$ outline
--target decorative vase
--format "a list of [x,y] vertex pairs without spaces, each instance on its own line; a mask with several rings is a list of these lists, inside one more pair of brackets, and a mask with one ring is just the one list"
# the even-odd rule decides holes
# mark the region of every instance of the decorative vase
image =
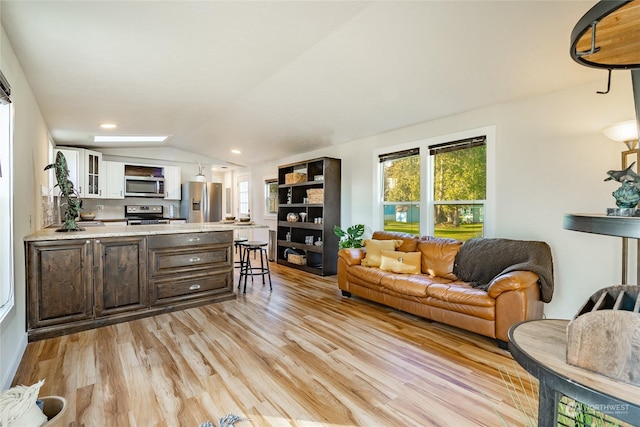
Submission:
[[299,215],[301,219],[301,222],[305,222],[305,221],[307,214],[306,212],[301,212]]
[[291,212],[287,214],[286,220],[289,222],[297,222],[299,218],[297,213]]

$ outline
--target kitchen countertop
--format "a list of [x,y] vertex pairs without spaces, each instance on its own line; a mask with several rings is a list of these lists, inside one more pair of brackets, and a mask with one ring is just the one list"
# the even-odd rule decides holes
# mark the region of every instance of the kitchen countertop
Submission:
[[24,237],[24,242],[33,241],[62,240],[90,238],[120,237],[127,236],[154,235],[219,231],[232,231],[238,229],[245,229],[268,228],[267,225],[252,223],[244,224],[234,223],[230,224],[226,223],[186,223],[182,224],[171,224],[165,225],[161,224],[128,226],[88,227],[83,231],[63,232],[57,232],[55,228],[42,229]]

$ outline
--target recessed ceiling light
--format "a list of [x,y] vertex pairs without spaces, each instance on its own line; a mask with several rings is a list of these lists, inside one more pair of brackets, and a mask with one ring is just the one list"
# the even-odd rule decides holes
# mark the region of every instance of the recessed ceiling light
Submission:
[[124,142],[164,142],[169,136],[164,136],[159,136],[94,136],[94,142],[109,142],[113,143]]
[[237,149],[233,149],[230,151],[234,154],[241,154],[241,151]]
[[112,123],[104,123],[100,124],[100,127],[104,129],[115,129],[117,127],[116,124]]

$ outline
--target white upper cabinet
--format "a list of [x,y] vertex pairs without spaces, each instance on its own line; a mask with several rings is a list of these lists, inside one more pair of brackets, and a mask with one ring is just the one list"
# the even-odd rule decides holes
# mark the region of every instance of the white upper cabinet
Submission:
[[104,173],[102,169],[102,155],[101,153],[89,150],[84,150],[84,171],[83,176],[85,188],[85,198],[102,198],[104,193]]
[[104,161],[102,162],[105,175],[104,179],[105,187],[104,198],[111,199],[124,199],[125,182],[124,173],[124,162]]
[[69,172],[69,178],[73,183],[79,198],[101,198],[103,193],[103,186],[104,174],[102,170],[102,154],[97,152],[80,148],[70,147],[58,147],[55,152],[60,151],[64,154]]
[[181,200],[181,171],[180,167],[172,166],[164,166],[164,180],[165,200]]

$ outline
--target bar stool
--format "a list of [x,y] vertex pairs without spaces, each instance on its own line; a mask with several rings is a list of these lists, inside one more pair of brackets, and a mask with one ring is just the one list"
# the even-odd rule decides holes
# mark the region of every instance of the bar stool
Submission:
[[248,241],[248,237],[236,237],[233,242],[234,244],[234,250],[235,254],[239,254],[240,256],[240,261],[234,261],[234,268],[238,267],[239,268],[241,267],[242,263],[241,258],[242,260],[242,249],[243,249],[240,245],[240,243]]
[[[267,249],[268,242],[262,241],[244,241],[239,243],[241,257],[240,272],[238,286],[239,290],[244,277],[244,288],[243,293],[246,293],[247,277],[250,276],[253,283],[253,276],[262,276],[263,285],[266,284],[265,279],[265,274],[269,280],[270,290],[272,290],[272,285],[271,280]],[[255,260],[259,255],[260,259],[260,267],[256,266],[252,266],[250,259],[252,253]]]

